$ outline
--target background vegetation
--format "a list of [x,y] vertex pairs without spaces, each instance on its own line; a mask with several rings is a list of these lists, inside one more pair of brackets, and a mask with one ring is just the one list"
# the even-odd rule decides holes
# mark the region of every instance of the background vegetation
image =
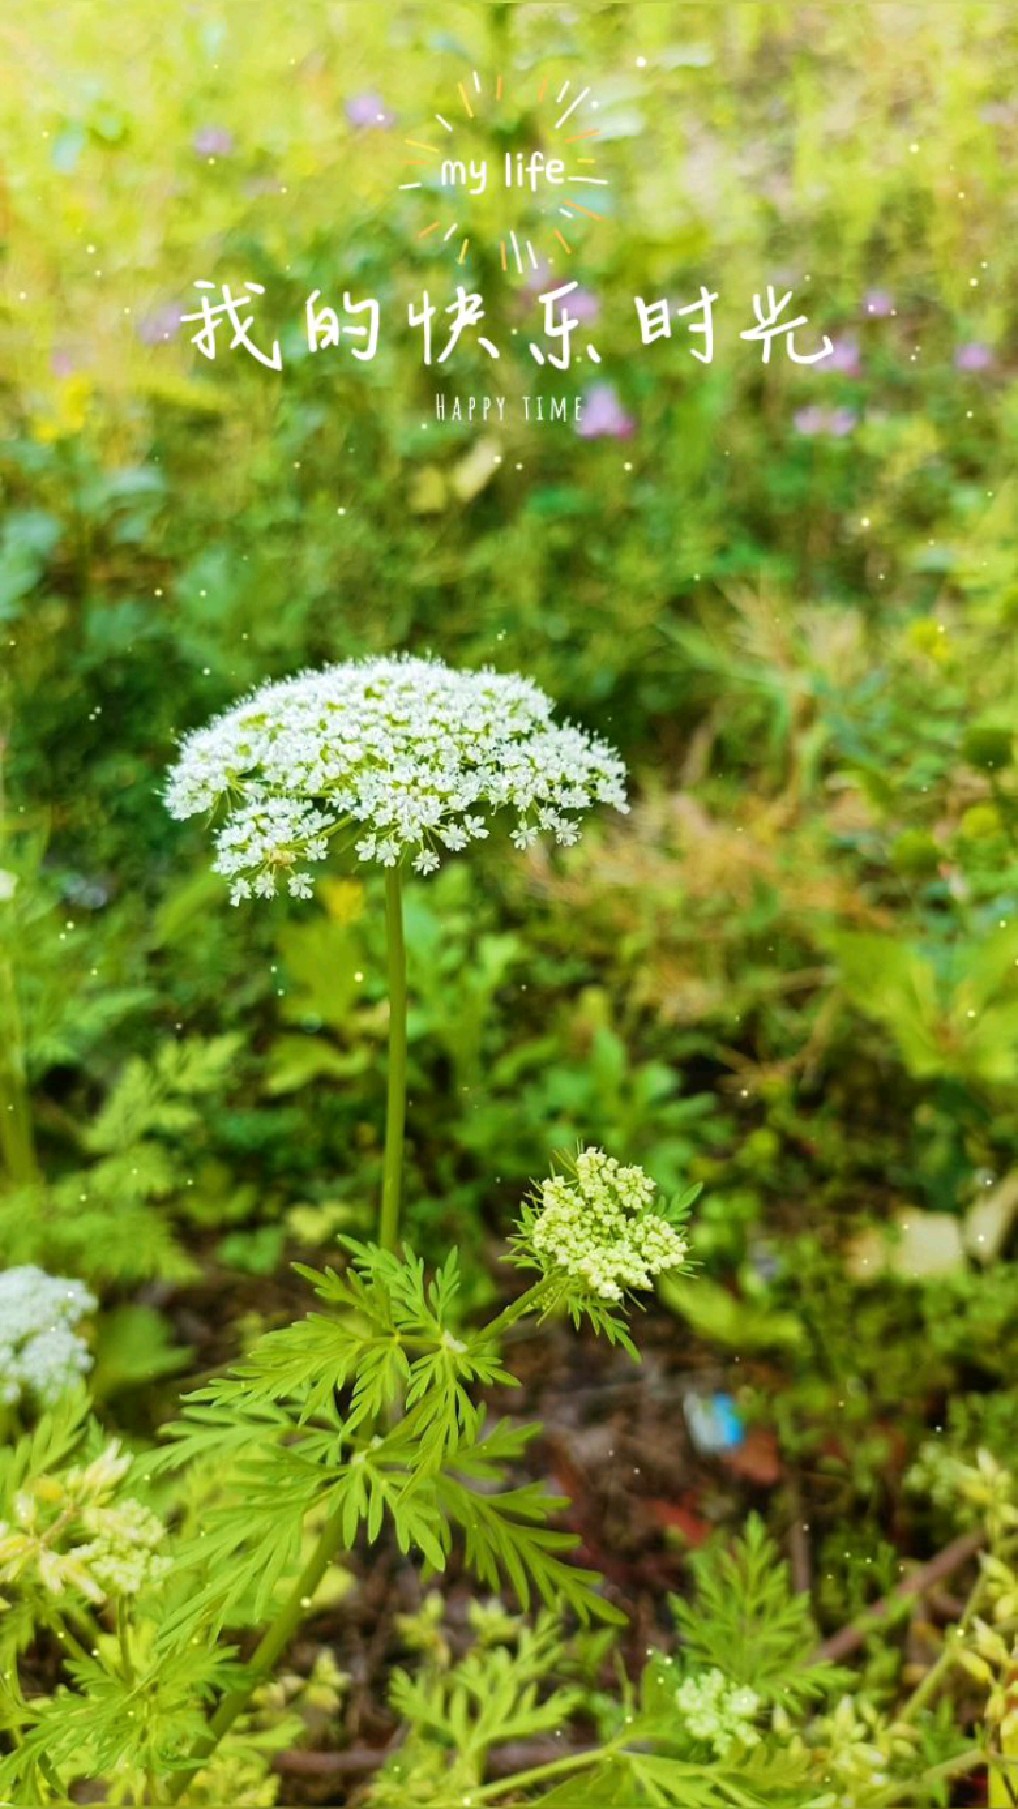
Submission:
[[[147,1437],[178,1388],[290,1311],[290,1260],[327,1260],[338,1230],[369,1231],[381,1164],[382,939],[375,883],[337,872],[312,905],[229,910],[201,828],[168,821],[158,791],[177,736],[266,675],[398,647],[531,673],[571,715],[617,742],[634,770],[634,815],[591,831],[569,855],[474,860],[410,888],[411,1060],[409,1227],[428,1254],[460,1242],[474,1301],[501,1291],[500,1244],[522,1192],[556,1149],[597,1141],[674,1189],[699,1180],[696,1288],[666,1287],[650,1338],[672,1391],[731,1392],[741,1421],[742,1472],[689,1451],[688,1491],[648,1467],[624,1487],[652,1518],[649,1542],[678,1579],[681,1543],[760,1495],[829,1628],[860,1611],[942,1536],[901,1485],[921,1440],[1014,1453],[1018,1340],[1018,799],[1013,740],[1018,654],[1015,338],[1018,21],[997,3],[516,6],[230,4],[117,9],[89,0],[48,9],[10,0],[0,32],[11,72],[1,94],[3,520],[0,526],[0,1239],[5,1259],[83,1278],[98,1291],[96,1389],[112,1426]],[[596,84],[612,195],[575,259],[612,404],[601,436],[511,422],[495,436],[433,419],[434,375],[404,323],[410,299],[453,289],[403,180],[404,142],[473,67],[528,77],[545,66]],[[180,323],[198,277],[266,285],[258,320],[287,358],[278,377],[238,353],[203,362]],[[834,361],[802,369],[738,339],[766,282],[782,283],[837,346]],[[688,340],[636,345],[633,295],[694,299],[702,282],[719,291],[717,352],[710,367],[691,360]],[[301,347],[304,297],[377,296],[383,334],[373,363]],[[534,299],[480,247],[465,267],[505,342]],[[489,387],[488,362],[464,346],[455,388]],[[535,392],[536,373],[510,353],[496,387]],[[529,130],[526,98],[490,138],[493,152]],[[581,363],[537,387],[589,391],[593,369]]]

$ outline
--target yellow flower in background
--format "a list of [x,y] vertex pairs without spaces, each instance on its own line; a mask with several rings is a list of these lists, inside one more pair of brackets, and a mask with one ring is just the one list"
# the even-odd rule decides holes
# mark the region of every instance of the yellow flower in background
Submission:
[[82,431],[87,421],[89,404],[93,391],[93,384],[85,374],[77,373],[57,380],[50,395],[48,406],[33,416],[30,429],[33,439],[44,444],[51,444],[61,439],[70,438]]
[[349,925],[364,915],[364,886],[360,880],[337,878],[323,881],[320,890],[329,916],[340,925]]

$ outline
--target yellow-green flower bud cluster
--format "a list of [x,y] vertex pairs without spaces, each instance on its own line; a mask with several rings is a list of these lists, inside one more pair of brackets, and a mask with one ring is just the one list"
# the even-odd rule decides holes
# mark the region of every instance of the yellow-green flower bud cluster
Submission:
[[161,1579],[169,1569],[169,1561],[156,1552],[166,1533],[159,1518],[135,1498],[119,1496],[119,1486],[130,1468],[131,1458],[120,1453],[117,1441],[112,1441],[94,1461],[61,1474],[38,1476],[15,1494],[11,1519],[0,1523],[0,1585],[40,1585],[53,1596],[70,1589],[98,1606],[110,1595],[133,1595]]
[[905,1723],[886,1721],[878,1709],[860,1697],[844,1695],[830,1713],[815,1719],[809,1730],[809,1746],[821,1757],[826,1781],[840,1788],[839,1803],[873,1800],[870,1793],[879,1793],[879,1800],[884,1801],[883,1793],[891,1783],[893,1773],[904,1763],[915,1763],[916,1732]]

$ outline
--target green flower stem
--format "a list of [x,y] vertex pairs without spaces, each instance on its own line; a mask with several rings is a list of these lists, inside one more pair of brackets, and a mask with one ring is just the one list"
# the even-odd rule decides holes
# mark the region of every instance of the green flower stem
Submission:
[[276,1663],[291,1641],[327,1569],[343,1543],[343,1511],[341,1505],[326,1521],[314,1550],[287,1599],[259,1643],[247,1667],[245,1680],[223,1697],[205,1732],[192,1750],[188,1771],[179,1774],[170,1787],[168,1800],[174,1804],[184,1796],[195,1772],[203,1765],[236,1720],[246,1709],[255,1690],[271,1673]]
[[31,1185],[38,1177],[23,1061],[21,1057],[18,1019],[13,975],[7,963],[0,962],[0,1019],[9,1035],[9,1054],[0,1061],[0,1158],[13,1185]]
[[[25,1044],[14,965],[14,932],[12,928],[5,933],[5,946],[0,953],[0,1158],[14,1186],[29,1185],[38,1179],[25,1060]],[[3,762],[0,757],[0,865],[3,865],[6,811]],[[3,744],[3,726],[0,722],[0,749]],[[6,905],[7,912],[13,912],[13,905]]]
[[396,1251],[398,1237],[406,1102],[407,1003],[405,942],[404,938],[401,876],[397,866],[385,870],[387,965],[389,1011],[387,1100],[382,1198],[379,1225],[379,1244],[387,1251]]
[[499,1314],[485,1329],[485,1335],[498,1340],[515,1324],[525,1317],[541,1312],[546,1303],[550,1306],[558,1293],[560,1285],[555,1277],[547,1277],[534,1284]]

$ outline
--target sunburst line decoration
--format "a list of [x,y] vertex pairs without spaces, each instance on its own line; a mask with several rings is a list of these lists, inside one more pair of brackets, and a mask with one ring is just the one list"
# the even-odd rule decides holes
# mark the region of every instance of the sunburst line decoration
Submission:
[[[441,145],[409,137],[403,141],[409,150],[427,155],[403,158],[409,176],[397,186],[403,192],[427,190],[433,203],[453,194],[458,213],[446,227],[440,217],[429,221],[416,235],[423,242],[438,233],[438,241],[462,267],[471,241],[469,233],[461,234],[464,201],[501,190],[508,208],[525,201],[532,222],[535,210],[548,233],[548,243],[540,249],[549,267],[556,262],[550,246],[571,257],[576,247],[557,222],[561,220],[579,226],[585,221],[602,222],[607,214],[562,193],[564,185],[610,189],[609,177],[597,173],[596,140],[601,136],[597,125],[585,122],[584,113],[598,107],[590,82],[577,86],[567,78],[555,90],[547,74],[530,93],[531,107],[553,109],[553,116],[539,124],[539,145],[529,152],[505,150],[478,159],[476,146],[457,144],[463,133],[475,131],[489,109],[508,98],[502,72],[484,80],[476,68],[455,82],[456,103],[431,116],[445,137]],[[540,235],[522,229],[520,219],[494,226],[502,271],[522,276],[539,271],[543,257],[539,256]]]
[[[560,130],[563,124],[582,103],[590,91],[589,85],[578,94],[555,123],[555,131]],[[568,81],[565,85],[566,90],[569,86]]]

